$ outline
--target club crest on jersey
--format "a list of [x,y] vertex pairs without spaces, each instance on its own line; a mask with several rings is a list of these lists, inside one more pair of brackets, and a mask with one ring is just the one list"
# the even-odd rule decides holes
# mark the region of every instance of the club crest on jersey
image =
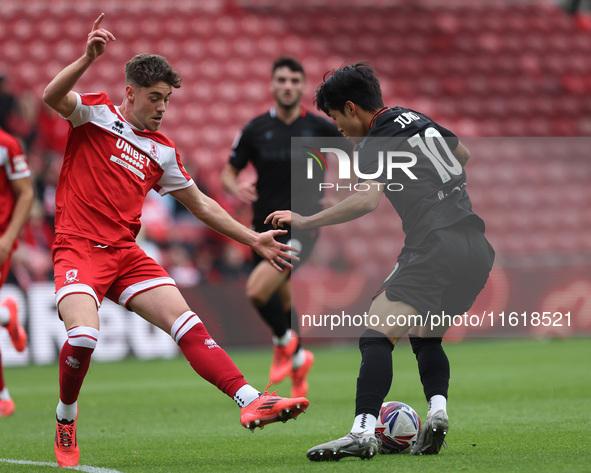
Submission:
[[78,278],[77,280],[78,270],[76,269],[71,269],[73,270],[68,270],[66,273],[66,282],[65,280],[64,284],[67,284],[75,282],[80,280]]
[[155,142],[151,140],[150,141],[150,156],[155,162],[159,163],[158,149]]

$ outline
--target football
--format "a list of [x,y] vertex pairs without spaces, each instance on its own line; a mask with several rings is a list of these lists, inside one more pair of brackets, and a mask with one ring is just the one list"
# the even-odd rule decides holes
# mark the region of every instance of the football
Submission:
[[379,446],[379,451],[383,454],[408,453],[413,445],[416,443],[421,426],[421,422],[417,413],[408,405],[404,403],[395,401],[391,401],[383,403],[377,420],[375,433]]

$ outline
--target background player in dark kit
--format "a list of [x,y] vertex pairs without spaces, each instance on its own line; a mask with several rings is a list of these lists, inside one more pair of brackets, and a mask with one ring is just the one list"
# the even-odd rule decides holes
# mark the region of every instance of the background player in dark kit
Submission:
[[[266,220],[281,228],[285,224],[305,229],[347,222],[374,210],[384,193],[401,218],[406,239],[395,267],[375,296],[368,313],[378,315],[383,323],[390,314],[400,315],[461,314],[468,310],[485,284],[494,261],[494,252],[484,236],[484,222],[473,212],[466,188],[466,174],[463,168],[470,154],[454,134],[422,114],[402,107],[387,108],[383,105],[380,84],[372,68],[360,62],[333,71],[316,90],[316,105],[334,119],[340,130],[358,144],[360,174],[369,175],[379,170],[378,152],[387,144],[389,150],[411,153],[417,158],[415,163],[407,156],[400,158],[400,167],[388,178],[385,164],[382,174],[366,182],[368,188],[352,195],[330,208],[307,217],[286,211],[273,212]],[[416,357],[425,395],[429,403],[429,412],[418,440],[411,450],[412,454],[438,454],[448,429],[447,398],[450,374],[449,362],[441,344],[446,328],[431,332],[426,319],[421,326],[380,326],[366,329],[359,341],[362,359],[357,385],[355,420],[350,433],[345,437],[311,448],[307,454],[310,461],[335,460],[348,456],[370,458],[376,453],[375,426],[382,402],[389,391],[392,380],[392,351],[397,341],[410,329],[410,342]]]
[[[291,137],[341,137],[336,128],[325,119],[309,113],[300,103],[305,87],[305,74],[302,64],[290,57],[279,57],[274,61],[271,72],[271,90],[275,99],[275,105],[270,111],[251,120],[243,129],[234,142],[229,162],[222,172],[222,182],[226,190],[241,200],[253,205],[253,228],[257,231],[267,231],[273,227],[263,222],[268,214],[277,209],[292,209],[292,204],[306,201],[306,209],[298,209],[304,213],[314,213],[322,209],[319,193],[315,200],[305,199],[307,188],[293,189],[291,183],[292,160]],[[246,286],[246,293],[249,300],[273,332],[274,353],[269,376],[272,382],[279,382],[290,374],[292,381],[292,395],[305,396],[308,389],[307,376],[314,359],[312,352],[302,349],[297,325],[291,326],[291,321],[299,320],[293,308],[288,272],[278,273],[270,265],[255,254],[253,260],[255,267],[249,277]],[[299,249],[300,264],[309,256],[318,237],[318,230],[313,230],[284,235],[279,239]],[[256,182],[239,180],[238,175],[251,162],[258,173]]]

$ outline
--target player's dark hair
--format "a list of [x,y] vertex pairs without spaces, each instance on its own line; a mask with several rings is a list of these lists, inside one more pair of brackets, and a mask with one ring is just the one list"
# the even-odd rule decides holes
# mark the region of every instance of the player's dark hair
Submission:
[[357,63],[332,70],[326,73],[320,86],[316,89],[314,103],[317,108],[328,115],[329,108],[344,113],[345,105],[348,100],[367,111],[373,111],[384,108],[380,84],[373,68],[367,63]]
[[158,82],[163,82],[175,88],[180,88],[182,79],[179,74],[175,71],[164,57],[157,55],[143,53],[135,56],[126,64],[125,68],[126,84],[131,84],[143,87],[150,87]]
[[297,60],[292,57],[286,56],[281,56],[275,60],[272,66],[271,75],[272,76],[278,68],[284,67],[288,67],[292,72],[301,72],[305,78],[305,72],[303,67],[301,63]]

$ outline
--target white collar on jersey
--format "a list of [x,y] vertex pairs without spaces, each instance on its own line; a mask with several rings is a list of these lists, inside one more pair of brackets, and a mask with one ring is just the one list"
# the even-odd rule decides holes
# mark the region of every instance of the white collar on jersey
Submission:
[[146,130],[142,130],[136,127],[125,119],[123,115],[120,111],[119,106],[115,106],[117,113],[123,120],[126,123],[132,128],[135,130],[142,132]]

